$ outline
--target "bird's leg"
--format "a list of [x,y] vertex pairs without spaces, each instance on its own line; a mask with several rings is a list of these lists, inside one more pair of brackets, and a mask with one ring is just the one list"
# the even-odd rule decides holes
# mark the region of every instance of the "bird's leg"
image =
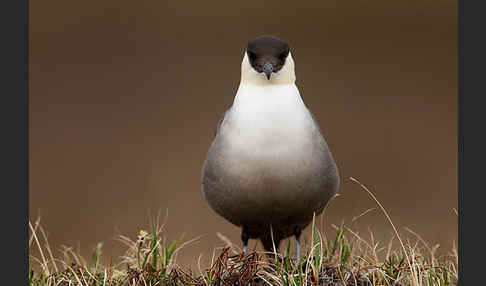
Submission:
[[248,243],[249,237],[246,231],[245,227],[243,227],[242,230],[241,234],[241,238],[243,243],[243,252],[244,254],[247,250],[248,248]]
[[301,228],[302,227],[296,226],[294,230],[294,234],[296,239],[296,254],[297,264],[301,263],[300,262],[300,253],[301,249],[300,244],[300,240],[301,232],[302,232]]

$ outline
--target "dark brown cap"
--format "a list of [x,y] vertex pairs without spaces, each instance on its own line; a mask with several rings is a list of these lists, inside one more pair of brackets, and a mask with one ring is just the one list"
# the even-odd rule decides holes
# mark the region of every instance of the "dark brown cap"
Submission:
[[246,51],[251,65],[257,72],[266,74],[268,80],[272,72],[278,72],[282,68],[289,53],[290,49],[289,45],[278,37],[267,35],[260,36],[248,42]]

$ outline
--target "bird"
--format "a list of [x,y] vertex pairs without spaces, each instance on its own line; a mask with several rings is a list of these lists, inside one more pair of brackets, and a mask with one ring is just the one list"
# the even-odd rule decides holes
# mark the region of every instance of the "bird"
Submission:
[[231,107],[225,111],[218,124],[202,168],[202,192],[211,209],[234,225],[241,228],[242,251],[247,252],[249,239],[258,239],[269,254],[276,252],[282,240],[294,236],[296,243],[296,260],[300,262],[300,240],[303,229],[310,224],[314,216],[322,213],[338,192],[340,184],[339,172],[336,163],[315,117],[304,103],[296,84],[295,65],[288,43],[274,35],[262,35],[247,42],[241,65],[241,76],[239,85]]

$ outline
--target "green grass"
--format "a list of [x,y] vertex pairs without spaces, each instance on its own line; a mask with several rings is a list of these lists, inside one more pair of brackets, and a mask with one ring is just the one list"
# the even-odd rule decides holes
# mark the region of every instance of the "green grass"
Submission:
[[[28,245],[37,249],[40,257],[30,256],[29,286],[52,285],[97,285],[102,286],[131,285],[260,285],[296,286],[307,285],[414,285],[457,285],[458,277],[457,266],[458,260],[456,248],[452,247],[447,255],[437,256],[438,245],[431,247],[418,235],[409,230],[416,238],[415,242],[403,242],[386,211],[370,191],[356,180],[352,179],[363,187],[379,205],[395,232],[395,236],[383,247],[378,246],[383,244],[375,241],[372,232],[368,240],[346,225],[334,226],[336,232],[333,237],[328,237],[320,231],[314,218],[311,226],[310,237],[303,244],[301,262],[298,266],[290,249],[290,242],[277,253],[270,255],[257,251],[240,254],[238,248],[221,235],[228,245],[219,251],[219,255],[205,268],[199,267],[197,274],[174,262],[176,253],[195,240],[184,241],[184,234],[174,241],[166,241],[163,235],[163,223],[160,225],[160,216],[149,221],[150,231],[141,231],[138,237],[134,239],[121,235],[117,239],[128,248],[120,257],[121,261],[116,265],[101,265],[102,243],[97,245],[89,261],[77,254],[70,248],[63,248],[60,257],[54,258],[39,218],[34,224],[30,223],[31,235]],[[401,246],[393,249],[393,241],[397,237]]]

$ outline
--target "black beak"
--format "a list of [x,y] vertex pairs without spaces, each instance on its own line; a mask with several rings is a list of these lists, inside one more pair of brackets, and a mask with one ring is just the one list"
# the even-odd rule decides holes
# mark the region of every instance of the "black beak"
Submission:
[[263,67],[263,71],[265,74],[268,80],[270,80],[271,73],[273,72],[273,65],[271,63],[267,62],[265,63],[264,63]]

